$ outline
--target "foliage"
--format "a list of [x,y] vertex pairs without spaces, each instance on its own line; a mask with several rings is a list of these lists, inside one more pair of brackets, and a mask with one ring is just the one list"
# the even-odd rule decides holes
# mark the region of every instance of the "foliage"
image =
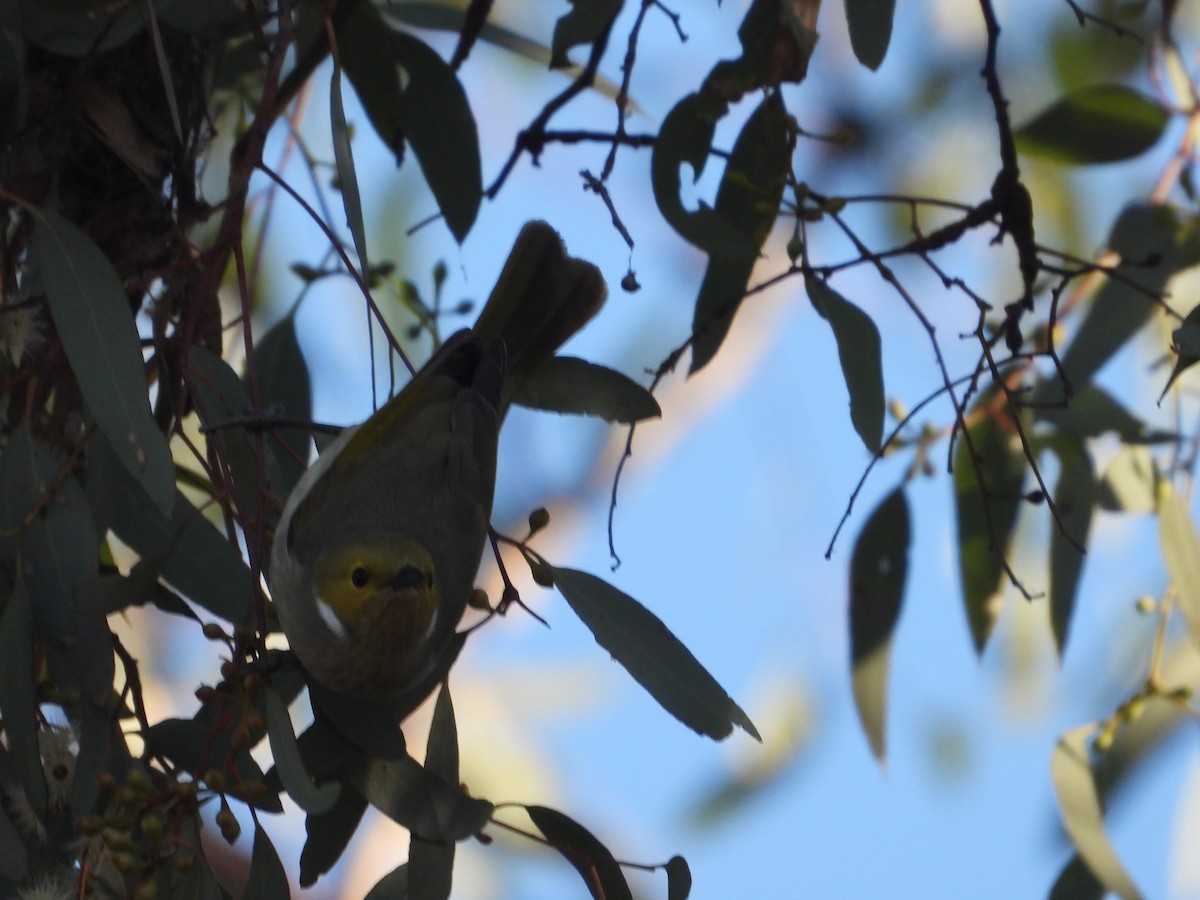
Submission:
[[[852,195],[806,181],[796,163],[803,147],[854,158],[852,134],[809,132],[796,108],[822,29],[843,7],[814,0],[749,0],[740,11],[737,58],[699,61],[680,40],[679,59],[698,76],[650,134],[629,132],[644,26],[658,15],[683,38],[685,15],[656,0],[574,0],[531,37],[503,26],[486,0],[455,5],[377,0],[255,0],[31,3],[0,1],[0,201],[7,211],[0,316],[4,448],[0,452],[0,712],[0,891],[7,896],[55,882],[70,896],[228,896],[200,840],[205,806],[231,844],[241,832],[235,804],[254,821],[246,896],[286,896],[289,876],[264,825],[289,796],[308,818],[297,881],[307,887],[330,871],[372,806],[410,831],[409,855],[369,896],[447,897],[459,841],[510,831],[559,851],[595,898],[630,896],[629,867],[660,871],[667,897],[686,898],[693,878],[684,859],[631,864],[562,811],[476,797],[460,784],[457,725],[446,679],[462,642],[522,599],[506,572],[504,594],[447,648],[439,675],[402,703],[341,703],[308,686],[315,717],[298,735],[290,711],[307,684],[288,653],[266,643],[279,630],[263,583],[275,521],[311,453],[312,381],[296,337],[295,310],[312,285],[333,277],[352,281],[392,361],[443,336],[442,268],[427,299],[379,251],[364,213],[366,182],[354,149],[378,138],[402,167],[416,162],[444,227],[461,244],[520,164],[568,146],[606,148],[602,170],[580,175],[632,253],[636,243],[611,180],[619,158],[642,150],[660,218],[705,259],[689,332],[645,386],[605,366],[560,356],[527,383],[519,399],[535,409],[593,415],[627,429],[626,460],[637,424],[661,412],[653,394],[688,352],[693,374],[724,353],[741,307],[780,284],[801,285],[836,346],[852,426],[871,458],[842,518],[885,458],[903,454],[911,463],[864,520],[853,546],[847,590],[852,691],[872,753],[885,762],[889,664],[914,549],[909,487],[945,451],[957,518],[957,550],[968,638],[983,653],[1007,591],[1040,603],[1012,551],[1030,512],[1050,519],[1048,623],[1059,654],[1066,652],[1093,522],[1101,513],[1156,512],[1169,588],[1147,607],[1159,625],[1143,684],[1106,719],[1064,733],[1049,764],[1065,827],[1077,852],[1059,882],[1139,894],[1103,829],[1104,798],[1129,765],[1194,709],[1189,678],[1169,675],[1171,620],[1200,644],[1200,542],[1185,501],[1196,462],[1194,434],[1155,429],[1096,382],[1101,369],[1156,317],[1171,322],[1173,366],[1161,389],[1182,407],[1199,350],[1196,317],[1169,294],[1170,281],[1200,263],[1200,220],[1191,180],[1200,93],[1172,27],[1175,4],[1062,2],[1063,17],[1139,49],[1084,84],[1066,84],[1022,125],[1009,119],[1000,25],[992,0],[977,2],[987,41],[971,88],[990,110],[989,192],[969,199],[879,193]],[[538,584],[555,587],[601,646],[670,714],[702,736],[759,735],[749,717],[655,613],[597,576],[549,563],[530,543],[549,521],[535,512],[525,539],[494,535],[494,553],[524,560]],[[1128,199],[1096,256],[1041,238],[1047,194],[1029,174],[1043,164],[1089,166],[1142,157],[1172,137],[1179,142],[1156,187]],[[139,606],[180,620],[225,657],[188,718],[150,719],[139,664],[112,630],[113,617]],[[481,43],[567,74],[566,85],[516,134],[508,157],[487,184],[479,141],[488,106],[459,77]],[[926,335],[937,387],[908,411],[884,392],[886,330],[840,289],[850,272],[870,272]],[[328,244],[292,261],[304,287],[287,315],[263,329],[256,186],[317,221]],[[867,70],[884,65],[897,21],[893,0],[845,0],[850,49]],[[971,364],[957,369],[931,302],[910,285],[914,266],[930,271],[970,316]],[[314,155],[295,126],[299,104],[328,77],[330,160]],[[953,256],[981,234],[1004,258],[1008,284],[978,289]],[[266,148],[277,136],[317,174],[333,174],[315,205],[270,164]],[[590,92],[609,97],[617,112],[612,131],[552,129],[555,118]],[[423,764],[409,754],[399,722],[433,692],[438,693]],[[883,210],[906,221],[891,237],[860,224]],[[625,50],[620,83],[605,81],[600,67],[612,47]],[[691,201],[685,174],[715,181],[713,200]],[[375,135],[356,134],[346,106],[352,90]],[[385,295],[405,308],[407,333],[381,307]],[[265,771],[251,751],[267,746],[273,764]],[[429,33],[453,37],[448,60]],[[632,266],[620,285],[638,289]]]

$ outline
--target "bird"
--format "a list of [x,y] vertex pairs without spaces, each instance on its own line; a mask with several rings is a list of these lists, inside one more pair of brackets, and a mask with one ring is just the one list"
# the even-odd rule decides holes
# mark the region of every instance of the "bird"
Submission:
[[520,232],[495,287],[473,327],[453,334],[397,394],[360,425],[344,430],[301,476],[285,503],[272,540],[269,575],[273,606],[291,649],[308,675],[326,690],[351,697],[388,698],[419,688],[457,653],[448,651],[472,591],[489,531],[499,434],[506,412],[526,380],[601,309],[607,293],[603,276],[593,264],[569,256],[558,233],[546,222],[532,220]]

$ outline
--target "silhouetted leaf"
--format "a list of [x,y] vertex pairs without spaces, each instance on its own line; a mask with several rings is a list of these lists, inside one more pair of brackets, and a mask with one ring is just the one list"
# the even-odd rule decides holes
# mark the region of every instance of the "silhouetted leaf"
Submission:
[[736,245],[719,248],[705,247],[711,257],[697,298],[693,319],[693,342],[690,372],[697,372],[712,359],[723,342],[746,290],[760,251],[773,226],[782,196],[790,153],[789,129],[786,111],[778,94],[772,92],[751,115],[744,125],[728,159],[715,204],[716,214],[752,243],[752,251],[743,254]]
[[1064,825],[1075,846],[1092,871],[1108,888],[1125,900],[1133,900],[1141,895],[1116,855],[1105,833],[1102,812],[1092,774],[1088,743],[1095,730],[1095,725],[1086,725],[1069,731],[1060,737],[1051,760],[1051,774]]
[[6,812],[0,808],[0,876],[13,881],[20,881],[26,878],[28,871],[26,849],[19,833]]
[[1088,384],[1071,396],[1064,407],[1038,407],[1032,410],[1036,420],[1052,424],[1057,432],[1083,438],[1090,438],[1113,432],[1126,444],[1165,442],[1174,439],[1173,433],[1153,430],[1143,421],[1132,414],[1106,391],[1094,384]]
[[872,454],[881,449],[886,405],[882,372],[880,336],[875,323],[863,312],[818,278],[807,276],[805,280],[806,290],[815,309],[830,325],[834,333],[844,379],[850,394],[851,419],[858,434]]
[[656,400],[645,388],[621,373],[609,368],[573,357],[555,356],[534,370],[523,383],[513,401],[523,406],[544,411],[590,415],[614,422],[629,424],[661,416],[661,410]]
[[341,790],[332,809],[319,816],[310,815],[306,817],[306,829],[307,837],[300,856],[299,884],[303,888],[310,887],[336,864],[356,830],[368,805],[367,800],[354,790]]
[[433,842],[451,842],[464,839],[477,833],[490,818],[494,806],[486,801],[473,798],[427,771],[411,758],[407,756],[397,760],[369,760],[354,769],[349,776],[356,789],[379,810],[420,837]]
[[410,896],[408,892],[408,864],[406,863],[395,868],[376,883],[363,900],[406,900]]
[[427,45],[409,33],[393,29],[370,4],[359,4],[338,37],[345,73],[352,82],[377,133],[400,161],[404,142],[411,144],[425,177],[452,234],[461,244],[474,222],[482,197],[482,176],[476,125],[465,93],[451,68]]
[[552,59],[550,65],[557,68],[568,64],[567,54],[570,49],[576,46],[594,43],[605,31],[616,14],[620,12],[623,4],[618,0],[575,0],[570,10],[559,17],[555,24],[552,42]]
[[[287,418],[300,422],[309,420],[312,415],[312,394],[310,372],[297,340],[294,309],[271,328],[255,344],[253,361],[260,398],[266,412],[278,410]],[[287,497],[307,466],[313,443],[310,433],[300,428],[279,428],[273,433],[286,447],[275,454],[282,478],[276,489],[281,497]]]
[[852,48],[858,61],[872,70],[878,69],[886,55],[892,32],[895,0],[844,0]]
[[455,845],[431,842],[414,835],[410,839],[408,865],[407,896],[413,900],[446,900],[450,897],[455,853]]
[[1153,459],[1149,451],[1143,446],[1125,446],[1120,449],[1110,462],[1098,487],[1097,502],[1100,508],[1115,512],[1138,513],[1153,512],[1156,507],[1155,487],[1157,478]]
[[1179,328],[1172,332],[1172,346],[1177,356],[1176,362],[1159,398],[1160,404],[1172,385],[1180,375],[1200,360],[1200,305],[1190,311]]
[[286,873],[273,844],[263,828],[256,823],[248,878],[243,896],[247,898],[286,898],[290,896],[290,890]]
[[1168,574],[1175,592],[1177,606],[1185,619],[1192,642],[1200,646],[1200,538],[1186,508],[1171,488],[1169,482],[1162,480],[1158,487],[1159,539]]
[[1160,138],[1170,117],[1169,111],[1147,96],[1129,87],[1109,84],[1089,86],[1073,92],[1057,101],[1013,133],[1021,152],[1048,157],[1061,162],[1079,164],[1115,162],[1136,157],[1152,147]]
[[[1064,653],[1085,555],[1075,546],[1088,547],[1091,522],[1096,500],[1097,484],[1090,455],[1081,440],[1059,435],[1050,443],[1060,462],[1060,469],[1053,496],[1059,520],[1051,523],[1050,548],[1050,604],[1051,624],[1059,657]],[[1074,544],[1066,535],[1074,539]]]
[[579,872],[593,898],[597,900],[632,900],[632,894],[621,870],[611,852],[585,828],[561,812],[543,806],[525,806],[526,810],[533,822],[547,839]]
[[900,616],[907,575],[910,540],[910,516],[904,488],[896,488],[874,510],[860,533],[851,558],[849,618],[853,692],[858,715],[874,755],[882,763],[886,757],[886,711],[892,634]]
[[681,856],[674,856],[666,863],[665,868],[668,878],[668,900],[687,900],[690,894],[692,885],[692,877],[686,860]]
[[0,711],[3,715],[5,742],[13,768],[19,776],[19,784],[30,804],[40,818],[44,818],[47,805],[47,790],[40,758],[37,728],[38,703],[35,694],[35,676],[33,654],[33,626],[29,594],[19,571],[15,588],[7,598],[0,616],[0,655],[6,672],[12,673],[11,677],[0,678]]
[[735,723],[756,739],[761,740],[752,722],[687,648],[670,632],[662,621],[633,598],[595,576],[585,572],[557,567],[553,569],[554,583],[578,617],[592,632],[596,639],[667,711],[698,733],[718,740],[729,736]]
[[142,352],[129,301],[108,259],[85,233],[56,212],[47,208],[37,215],[30,250],[31,263],[42,275],[50,310],[88,411],[108,438],[118,458],[162,511],[169,510],[174,489],[174,467],[167,444],[151,416]]
[[334,58],[330,92],[331,132],[335,165],[347,223],[350,230],[359,262],[359,273],[365,273],[369,268],[368,251],[361,196],[354,161],[350,131],[347,125],[343,101],[340,56]]
[[1006,573],[1003,562],[1009,551],[1025,478],[1026,462],[1006,405],[994,405],[995,388],[982,395],[967,416],[978,419],[969,430],[971,441],[963,433],[957,437],[953,469],[958,530],[959,564],[968,621],[976,651],[983,652],[1000,609]]
[[282,784],[289,796],[302,810],[311,815],[319,815],[330,810],[336,802],[340,792],[340,785],[334,783],[314,784],[303,764],[287,709],[278,695],[270,688],[264,692],[268,736],[272,754]]

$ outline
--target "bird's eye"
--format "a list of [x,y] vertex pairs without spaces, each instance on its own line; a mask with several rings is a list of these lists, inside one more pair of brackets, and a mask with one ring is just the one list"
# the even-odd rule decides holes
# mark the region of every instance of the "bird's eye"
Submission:
[[370,575],[367,569],[361,566],[356,566],[351,573],[351,583],[356,588],[362,588],[366,586],[370,580]]

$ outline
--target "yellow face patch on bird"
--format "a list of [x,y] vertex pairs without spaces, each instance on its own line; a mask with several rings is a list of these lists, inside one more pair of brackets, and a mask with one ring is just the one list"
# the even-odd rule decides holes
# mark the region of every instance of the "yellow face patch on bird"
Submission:
[[314,565],[313,592],[321,618],[336,635],[345,638],[364,634],[377,627],[402,628],[414,644],[427,635],[432,626],[436,607],[436,595],[433,562],[424,548],[402,535],[386,533],[364,534],[359,533],[333,543],[319,554]]

